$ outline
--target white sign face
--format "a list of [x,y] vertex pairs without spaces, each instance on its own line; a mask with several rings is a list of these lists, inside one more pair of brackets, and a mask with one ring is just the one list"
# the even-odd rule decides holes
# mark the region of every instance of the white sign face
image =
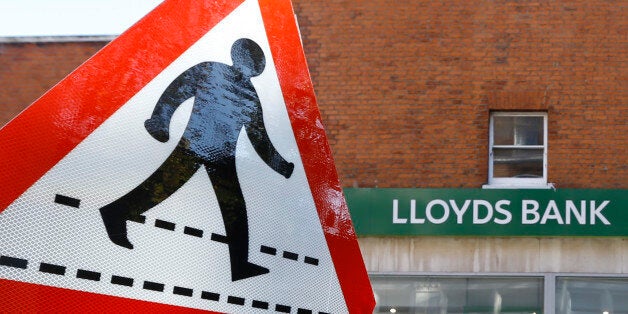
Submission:
[[[269,310],[280,312],[344,313],[348,311],[312,195],[283,97],[257,0],[247,0],[207,33],[108,119],[0,214],[0,278],[199,309],[227,312],[265,313]],[[195,105],[200,99],[188,98],[173,113],[169,127],[169,140],[160,142],[148,132],[144,121],[152,117],[160,98],[181,74],[200,64],[220,64],[227,69],[235,67],[231,54],[233,44],[241,39],[254,42],[262,49],[266,63],[262,73],[250,79],[262,107],[265,130],[277,154],[293,165],[293,170],[274,170],[254,146],[255,141],[245,127],[240,127],[235,149],[236,182],[241,188],[246,207],[244,227],[248,227],[248,236],[236,246],[230,243],[226,226],[229,215],[221,212],[218,196],[224,188],[208,162],[197,164],[187,177],[180,178],[179,188],[126,222],[126,238],[132,247],[113,242],[114,232],[107,232],[102,210],[144,184],[177,150],[192,128],[194,119],[205,119]],[[243,255],[247,266],[251,264],[257,265],[261,271],[238,276],[242,269],[234,266]],[[233,253],[245,247],[249,253]],[[234,226],[231,234],[240,234]],[[139,204],[148,200],[135,199]]]

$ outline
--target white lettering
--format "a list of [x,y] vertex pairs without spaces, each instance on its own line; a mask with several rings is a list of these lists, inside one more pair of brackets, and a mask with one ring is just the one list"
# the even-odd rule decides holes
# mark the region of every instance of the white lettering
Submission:
[[554,219],[556,220],[558,224],[564,224],[562,218],[558,209],[555,201],[554,200],[550,200],[545,210],[542,218],[540,224],[546,224],[547,220],[550,219]]
[[[484,224],[490,221],[493,215],[493,210],[492,206],[488,201],[482,200],[473,200],[473,224]],[[479,217],[479,210],[480,206],[484,206],[487,210],[487,214],[486,217],[482,218]]]
[[[430,201],[427,205],[426,212],[427,219],[431,222],[435,224],[439,224],[443,223],[448,219],[450,212],[449,208],[446,202],[442,200],[439,199]],[[439,219],[434,218],[432,214],[432,209],[434,205],[439,205],[443,207],[443,216]]]
[[607,200],[606,200],[598,207],[595,206],[595,201],[590,201],[590,224],[593,225],[595,224],[595,217],[598,217],[602,223],[606,225],[610,225],[611,224],[601,213],[601,211],[611,202]]
[[496,218],[495,217],[494,222],[498,224],[507,224],[511,222],[512,220],[512,216],[511,212],[501,206],[509,206],[511,201],[507,200],[499,200],[495,205],[495,211],[505,216],[504,220],[500,218]]
[[393,201],[393,224],[403,224],[407,223],[407,219],[406,218],[400,219],[398,215],[398,201],[399,200],[395,199]]
[[570,200],[566,200],[566,207],[565,211],[566,217],[565,216],[566,224],[570,225],[571,221],[571,215],[572,213],[578,222],[578,224],[582,225],[586,224],[586,201],[582,200],[579,212],[574,202]]
[[[472,224],[487,224],[491,221],[502,226],[513,222],[513,214],[510,210],[511,200],[499,200],[494,203],[484,200],[464,200],[461,205],[454,199],[445,200],[441,199],[433,199],[426,205],[423,218],[419,217],[420,213],[417,213],[417,205],[415,199],[410,200],[410,217],[404,217],[402,212],[400,217],[399,200],[393,198],[392,215],[392,224],[425,224],[427,219],[428,223],[443,224],[450,218],[452,209],[456,217],[456,223],[461,226],[464,222],[464,217],[472,205]],[[565,224],[569,225],[573,223],[581,225],[587,224],[587,217],[590,225],[601,224],[612,225],[602,212],[610,203],[609,199],[599,203],[595,200],[588,201],[584,200],[578,201],[566,200],[563,208],[559,208],[555,200],[549,200],[544,211],[540,214],[540,204],[538,200],[523,199],[521,205],[521,224],[537,224],[546,225],[548,221],[555,220],[557,224],[561,225]],[[587,216],[587,205],[589,205],[589,213]]]
[[456,200],[448,200],[451,205],[451,207],[455,213],[457,218],[457,224],[462,224],[463,222],[463,216],[464,214],[467,210],[471,202],[471,200],[465,200],[465,201],[461,209],[459,209],[455,201]]
[[425,221],[425,219],[421,218],[416,218],[416,200],[412,199],[411,202],[411,217],[410,217],[412,225],[413,224],[423,224]]
[[[525,224],[534,224],[538,222],[540,218],[540,216],[538,212],[539,206],[538,202],[534,200],[522,200],[522,223]],[[532,219],[528,219],[529,215],[531,215],[535,218]]]

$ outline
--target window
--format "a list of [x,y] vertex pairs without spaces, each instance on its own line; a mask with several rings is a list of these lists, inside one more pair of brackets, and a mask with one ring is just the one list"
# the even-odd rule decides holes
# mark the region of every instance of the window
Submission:
[[547,187],[547,114],[542,112],[492,112],[490,119],[489,168],[489,182],[487,187]]
[[560,314],[576,314],[593,313],[597,314],[624,313],[628,312],[628,281],[624,278],[599,278],[577,277],[560,277],[556,279],[555,313]]
[[546,273],[544,274],[509,275],[504,276],[494,275],[472,275],[466,274],[432,275],[370,274],[370,279],[377,304],[373,314],[461,314],[465,313],[476,314],[541,314],[545,313],[568,314],[628,314],[628,277],[612,275],[601,277],[584,274],[564,274]]
[[377,305],[374,314],[388,314],[393,313],[402,314],[415,314],[419,313],[430,314],[455,314],[459,313],[494,314],[498,313],[525,314],[542,313],[544,301],[543,278],[535,277],[442,277],[420,276],[370,276],[374,291]]

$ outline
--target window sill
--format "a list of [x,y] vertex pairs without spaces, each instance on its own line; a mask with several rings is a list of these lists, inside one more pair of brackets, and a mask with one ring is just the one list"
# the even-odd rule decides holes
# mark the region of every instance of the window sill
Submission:
[[556,189],[554,184],[552,183],[549,183],[545,184],[486,184],[482,186],[482,189],[552,189]]

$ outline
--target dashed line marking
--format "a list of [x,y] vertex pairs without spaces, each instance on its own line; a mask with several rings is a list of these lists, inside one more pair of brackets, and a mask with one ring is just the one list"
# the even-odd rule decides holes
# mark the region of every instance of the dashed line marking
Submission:
[[201,296],[202,300],[203,299],[214,301],[219,301],[220,299],[220,294],[206,291],[202,291]]
[[[183,226],[183,234],[199,238],[203,238],[205,231],[200,229],[189,226]],[[159,219],[155,219],[155,227],[173,231],[175,230],[176,224],[175,223]],[[267,245],[260,245],[260,252],[268,255],[277,256],[278,252],[278,249]],[[211,233],[210,240],[219,243],[228,244],[228,240],[227,236],[216,233]],[[282,256],[283,258],[295,261],[299,261],[299,254],[291,251],[283,251]],[[309,265],[315,266],[319,266],[320,260],[316,258],[308,256],[304,256],[303,262]]]
[[277,312],[286,313],[290,313],[291,311],[291,307],[286,305],[277,304],[275,307],[275,311]]
[[40,263],[39,271],[45,273],[53,274],[58,275],[65,275],[66,269],[66,267],[59,265],[47,263],[41,262],[43,263]]
[[253,300],[252,303],[252,307],[255,308],[262,309],[266,309],[266,311],[269,307],[269,303],[267,302],[257,300]]
[[143,288],[143,289],[148,290],[160,292],[163,292],[165,287],[165,285],[161,283],[154,282],[148,281],[144,281]]
[[174,286],[173,289],[173,294],[191,297],[193,296],[193,289],[176,286]]
[[245,298],[238,297],[234,296],[228,296],[227,299],[227,303],[238,305],[242,305],[241,306],[245,305]]
[[[277,250],[276,248],[263,245],[261,245],[260,250],[261,253],[264,253],[270,255],[276,256],[277,254]],[[282,252],[282,257],[288,259],[296,261],[298,261],[298,258],[299,254],[293,252],[287,251]],[[314,266],[318,266],[319,264],[319,259],[312,257],[308,256],[304,256],[304,258],[303,262]]]
[[174,223],[158,219],[156,219],[155,222],[155,227],[164,229],[168,230],[173,231],[175,230],[176,224]]
[[304,259],[304,263],[310,264],[316,266],[318,266],[319,262],[320,261],[316,258],[311,257],[307,256],[305,256]]
[[95,281],[100,281],[101,277],[101,273],[99,272],[90,271],[88,270],[78,269],[76,275],[77,278],[82,279],[90,280]]
[[[74,198],[56,193],[55,198],[55,203],[77,208],[80,206],[80,199]],[[176,223],[159,219],[156,219],[154,223],[155,227],[171,231],[175,231],[176,227]],[[195,228],[188,226],[184,226],[183,233],[190,236],[202,238],[205,232],[201,229]],[[228,245],[228,240],[226,236],[214,233],[211,233],[210,240]],[[262,245],[260,251],[261,252],[270,255],[276,256],[278,249],[269,246]],[[145,224],[146,220],[146,216],[143,215],[129,216],[127,220],[142,224]],[[282,256],[287,259],[291,260],[298,261],[298,254],[293,252],[284,251]],[[319,259],[311,257],[305,256],[304,263],[315,266],[319,266]],[[14,265],[21,265],[20,262]],[[12,266],[18,268],[23,268],[21,267]],[[0,265],[5,265],[0,262]]]
[[202,238],[204,233],[203,230],[194,228],[187,226],[185,226],[184,230],[184,234],[196,237]]
[[289,259],[291,260],[298,261],[298,256],[300,256],[296,253],[287,251],[284,251],[283,254],[283,258]]
[[127,286],[128,287],[132,287],[134,283],[134,279],[132,278],[114,275],[112,275],[111,279],[111,283],[117,285]]
[[273,255],[273,256],[277,254],[277,249],[275,248],[263,245],[262,245],[260,249],[260,252],[271,255]]
[[[28,260],[4,255],[0,255],[0,266],[4,266],[23,269],[27,269]],[[67,267],[56,264],[41,262],[39,265],[39,271],[43,273],[47,273],[66,276]],[[100,272],[78,268],[76,274],[76,278],[81,279],[95,281],[101,281],[102,273]],[[111,275],[111,284],[132,287],[135,283],[133,278],[116,275]],[[142,289],[159,292],[165,292],[165,284],[146,280],[143,282]],[[177,286],[173,286],[172,294],[187,297],[193,297],[195,289]],[[246,306],[246,298],[231,295],[227,295],[226,303],[242,306]],[[220,294],[207,291],[201,291],[200,298],[206,300],[220,302]],[[252,308],[268,310],[270,307],[270,303],[258,300],[252,300],[251,305]],[[282,313],[291,313],[292,307],[287,305],[279,304],[275,304],[275,311]],[[313,310],[298,308],[297,314],[312,314]],[[320,314],[330,314],[325,312],[317,312]]]
[[217,242],[225,244],[228,244],[228,241],[226,236],[214,233],[212,233],[211,236],[211,240]]
[[[200,238],[202,238],[205,232],[201,229],[195,228],[189,226],[185,226],[183,232],[184,234]],[[175,223],[170,222],[158,219],[155,219],[155,227],[166,229],[171,231],[175,230]],[[274,256],[278,255],[278,249],[276,248],[264,245],[260,245],[260,252],[266,254]],[[211,233],[210,240],[219,243],[228,244],[228,238],[224,235],[219,234],[215,233]],[[299,259],[299,254],[294,252],[287,251],[283,251],[282,257],[289,260],[298,261]],[[303,262],[307,264],[315,266],[319,266],[320,260],[316,258],[308,256],[304,256]]]
[[63,195],[59,194],[57,194],[56,193],[54,202],[63,205],[71,207],[78,208],[80,207],[80,199],[78,199]]
[[5,266],[16,268],[25,269],[27,269],[28,261],[25,259],[18,258],[7,256],[0,256],[0,265]]

